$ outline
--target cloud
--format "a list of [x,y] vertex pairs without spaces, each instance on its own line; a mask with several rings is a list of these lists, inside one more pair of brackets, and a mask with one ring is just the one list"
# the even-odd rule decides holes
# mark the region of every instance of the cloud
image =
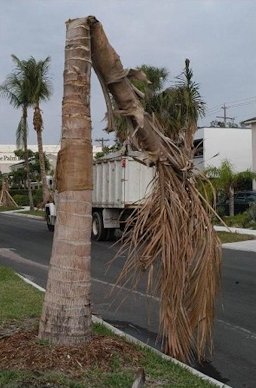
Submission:
[[[171,80],[182,71],[185,58],[190,58],[196,80],[201,86],[201,92],[209,107],[218,106],[235,100],[242,101],[249,97],[256,95],[255,90],[256,80],[254,47],[256,46],[256,36],[254,32],[254,18],[256,7],[255,1],[181,0],[142,0],[135,2],[121,0],[95,1],[73,0],[9,0],[1,3],[0,26],[0,44],[1,50],[0,73],[0,83],[13,68],[10,55],[14,53],[20,58],[25,59],[32,55],[38,59],[51,55],[51,68],[50,73],[54,88],[54,93],[50,101],[43,105],[45,130],[44,135],[44,142],[51,145],[59,142],[61,130],[61,105],[63,89],[63,75],[65,32],[65,21],[70,18],[81,17],[93,14],[101,21],[111,43],[120,56],[125,67],[137,66],[144,63],[168,68]],[[15,132],[20,113],[13,110],[2,98],[0,104],[1,125],[0,130],[0,143],[15,143]],[[102,129],[105,125],[102,121],[106,109],[99,86],[94,77],[92,85],[93,138],[104,135]],[[241,120],[255,115],[256,106],[250,103],[227,111]],[[223,112],[220,110],[209,115],[202,121],[207,124],[217,115]],[[36,142],[32,126],[30,113],[30,142]]]

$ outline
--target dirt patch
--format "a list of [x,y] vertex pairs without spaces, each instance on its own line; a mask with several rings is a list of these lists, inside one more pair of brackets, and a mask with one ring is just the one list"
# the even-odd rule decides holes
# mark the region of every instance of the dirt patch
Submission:
[[130,365],[137,366],[142,354],[131,345],[125,342],[121,339],[99,335],[93,335],[91,339],[88,343],[77,346],[70,347],[51,345],[43,341],[39,341],[37,336],[38,332],[37,329],[27,330],[20,328],[16,332],[7,334],[0,339],[1,358],[0,361],[0,369],[17,370],[27,370],[40,372],[47,371],[57,371],[69,376],[78,377],[82,376],[86,369],[93,368],[99,368],[104,371],[110,371],[114,361],[117,356],[121,365],[125,365],[129,361]]

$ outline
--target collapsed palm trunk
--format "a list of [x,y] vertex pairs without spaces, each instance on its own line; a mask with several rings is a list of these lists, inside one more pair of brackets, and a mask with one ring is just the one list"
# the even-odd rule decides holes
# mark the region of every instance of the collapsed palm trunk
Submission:
[[207,349],[211,349],[215,299],[220,277],[220,244],[211,224],[209,216],[210,209],[200,198],[192,171],[193,166],[187,152],[182,151],[169,139],[164,136],[156,120],[145,112],[129,80],[129,72],[124,70],[118,56],[107,40],[101,24],[93,17],[88,17],[91,33],[92,64],[101,82],[106,99],[110,127],[113,123],[109,93],[113,97],[118,108],[118,113],[127,118],[130,135],[129,140],[137,149],[142,150],[156,167],[156,175],[152,185],[152,191],[141,208],[129,220],[122,241],[123,245],[120,252],[128,252],[128,257],[118,281],[123,282],[133,278],[136,285],[142,272],[148,271],[148,287],[160,296],[160,326],[163,337],[164,351],[183,361],[191,360],[195,356],[200,360],[204,359]]

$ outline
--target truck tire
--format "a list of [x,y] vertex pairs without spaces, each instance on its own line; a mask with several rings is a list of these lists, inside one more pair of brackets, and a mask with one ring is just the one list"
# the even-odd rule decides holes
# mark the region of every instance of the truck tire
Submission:
[[97,241],[102,241],[106,240],[107,234],[107,229],[104,228],[102,213],[98,211],[94,211],[92,215],[92,240]]

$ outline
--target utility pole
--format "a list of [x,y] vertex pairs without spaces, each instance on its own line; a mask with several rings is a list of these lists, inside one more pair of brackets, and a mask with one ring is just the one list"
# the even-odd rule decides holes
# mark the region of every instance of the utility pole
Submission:
[[101,143],[102,150],[104,147],[105,143],[109,141],[109,139],[104,139],[103,137],[101,138],[96,139],[94,140],[100,143]]
[[234,117],[228,117],[227,115],[227,111],[228,107],[225,104],[225,102],[222,107],[220,108],[224,110],[224,112],[223,116],[215,116],[218,118],[222,118],[224,121],[225,128],[226,126],[227,119],[234,120]]

